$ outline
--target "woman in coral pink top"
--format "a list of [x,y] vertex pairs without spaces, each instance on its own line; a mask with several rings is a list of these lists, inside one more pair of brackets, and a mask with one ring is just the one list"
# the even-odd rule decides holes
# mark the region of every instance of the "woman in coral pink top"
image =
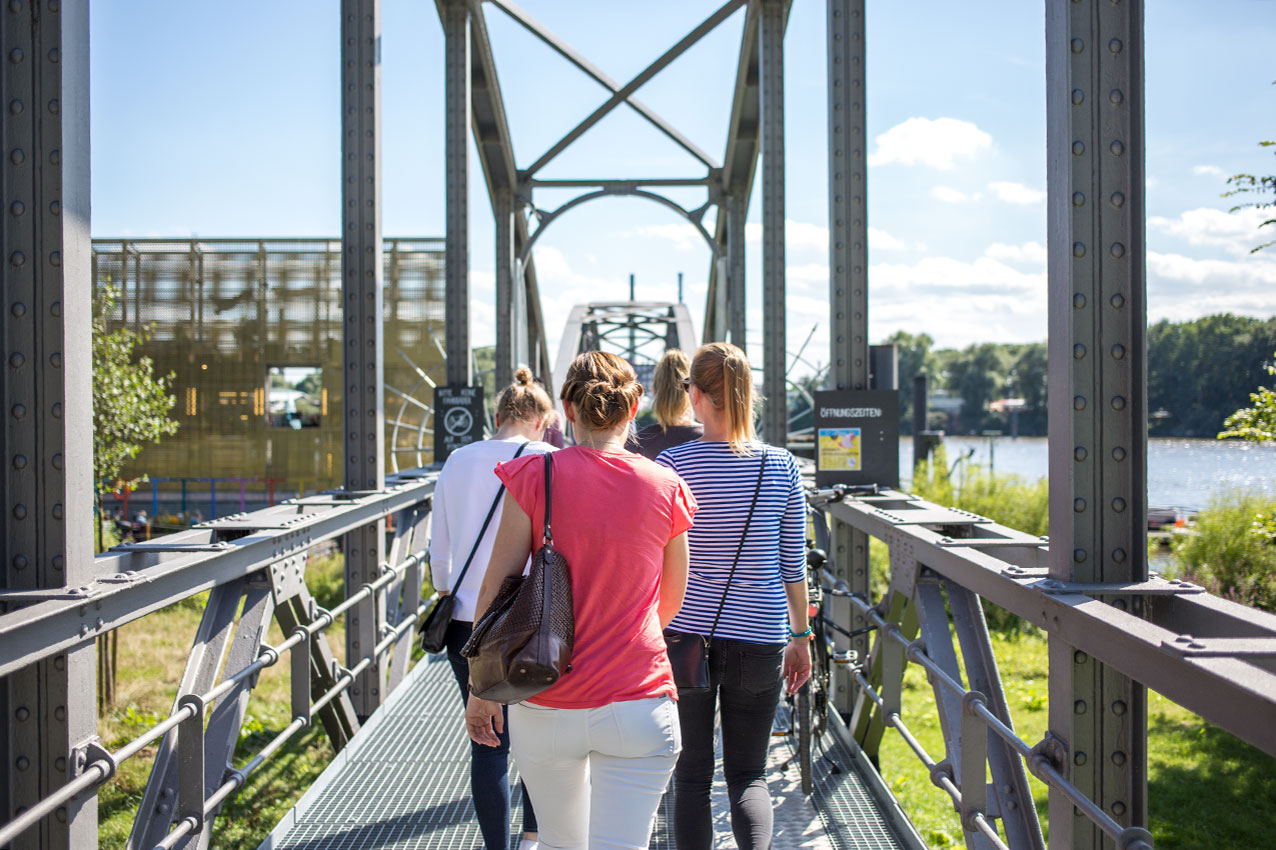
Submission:
[[[688,551],[686,536],[697,506],[679,476],[623,448],[642,390],[631,367],[618,356],[596,351],[577,356],[560,391],[567,419],[573,426],[577,446],[553,453],[552,498],[555,548],[566,558],[572,579],[575,637],[570,672],[541,694],[509,709],[511,749],[538,814],[540,844],[547,850],[604,846],[646,848],[657,808],[681,749],[675,687],[661,631],[681,607],[687,579]],[[500,464],[496,473],[508,487],[501,522],[478,600],[478,611],[486,610],[504,578],[519,574],[541,541],[544,513],[544,460],[538,456]],[[473,740],[490,746],[502,724],[501,705],[470,696],[466,725]]]

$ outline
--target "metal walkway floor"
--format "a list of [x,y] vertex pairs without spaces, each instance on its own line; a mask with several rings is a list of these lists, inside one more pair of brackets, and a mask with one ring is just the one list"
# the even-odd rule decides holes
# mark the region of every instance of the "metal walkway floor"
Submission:
[[[450,666],[440,659],[420,662],[381,708],[365,725],[262,844],[258,850],[475,850],[483,845],[469,798],[469,746]],[[790,764],[790,737],[773,737],[770,761],[770,786],[776,807],[774,850],[924,850],[924,846],[871,770],[844,742],[844,737],[830,732],[826,741],[829,758],[820,760],[815,791],[809,801],[801,794],[796,764]],[[719,780],[714,787],[714,820],[718,848],[735,848],[727,811],[725,784]],[[666,816],[671,797],[665,796],[650,847],[673,850],[672,832]],[[512,821],[516,828],[522,822],[517,799]]]

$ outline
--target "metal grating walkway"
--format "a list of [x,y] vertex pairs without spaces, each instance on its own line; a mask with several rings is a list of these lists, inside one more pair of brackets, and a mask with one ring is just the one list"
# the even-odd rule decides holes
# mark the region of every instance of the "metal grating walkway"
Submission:
[[[468,741],[451,670],[444,660],[427,660],[419,664],[260,846],[259,850],[471,850],[483,846],[469,799]],[[920,850],[922,843],[877,778],[840,734],[830,733],[826,741],[829,758],[820,760],[816,788],[810,802],[801,795],[796,764],[788,764],[791,753],[788,737],[773,737],[770,785],[776,806],[774,850]],[[714,814],[718,849],[736,848],[728,821],[725,784],[719,781],[714,787]],[[674,850],[666,811],[671,798],[665,797],[650,846],[659,850]],[[512,823],[521,825],[521,807],[516,795]]]

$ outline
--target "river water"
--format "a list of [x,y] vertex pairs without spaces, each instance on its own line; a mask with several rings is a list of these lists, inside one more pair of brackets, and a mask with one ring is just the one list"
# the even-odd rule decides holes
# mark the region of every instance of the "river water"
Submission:
[[[1148,443],[1148,505],[1172,506],[1196,510],[1206,507],[1213,497],[1235,491],[1242,491],[1276,497],[1276,447],[1229,440],[1153,438]],[[973,448],[974,454],[965,462],[987,468],[991,460],[995,473],[1014,473],[1032,481],[1046,476],[1048,467],[1046,438],[1012,438],[1004,437],[945,437],[944,443],[950,465]],[[901,483],[907,486],[912,466],[912,438],[905,437],[900,440]]]

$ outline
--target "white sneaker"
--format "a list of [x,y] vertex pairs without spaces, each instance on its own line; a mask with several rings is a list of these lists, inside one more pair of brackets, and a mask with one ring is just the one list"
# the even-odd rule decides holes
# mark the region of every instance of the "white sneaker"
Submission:
[[536,840],[525,838],[520,839],[518,850],[538,850],[539,846],[539,842]]

